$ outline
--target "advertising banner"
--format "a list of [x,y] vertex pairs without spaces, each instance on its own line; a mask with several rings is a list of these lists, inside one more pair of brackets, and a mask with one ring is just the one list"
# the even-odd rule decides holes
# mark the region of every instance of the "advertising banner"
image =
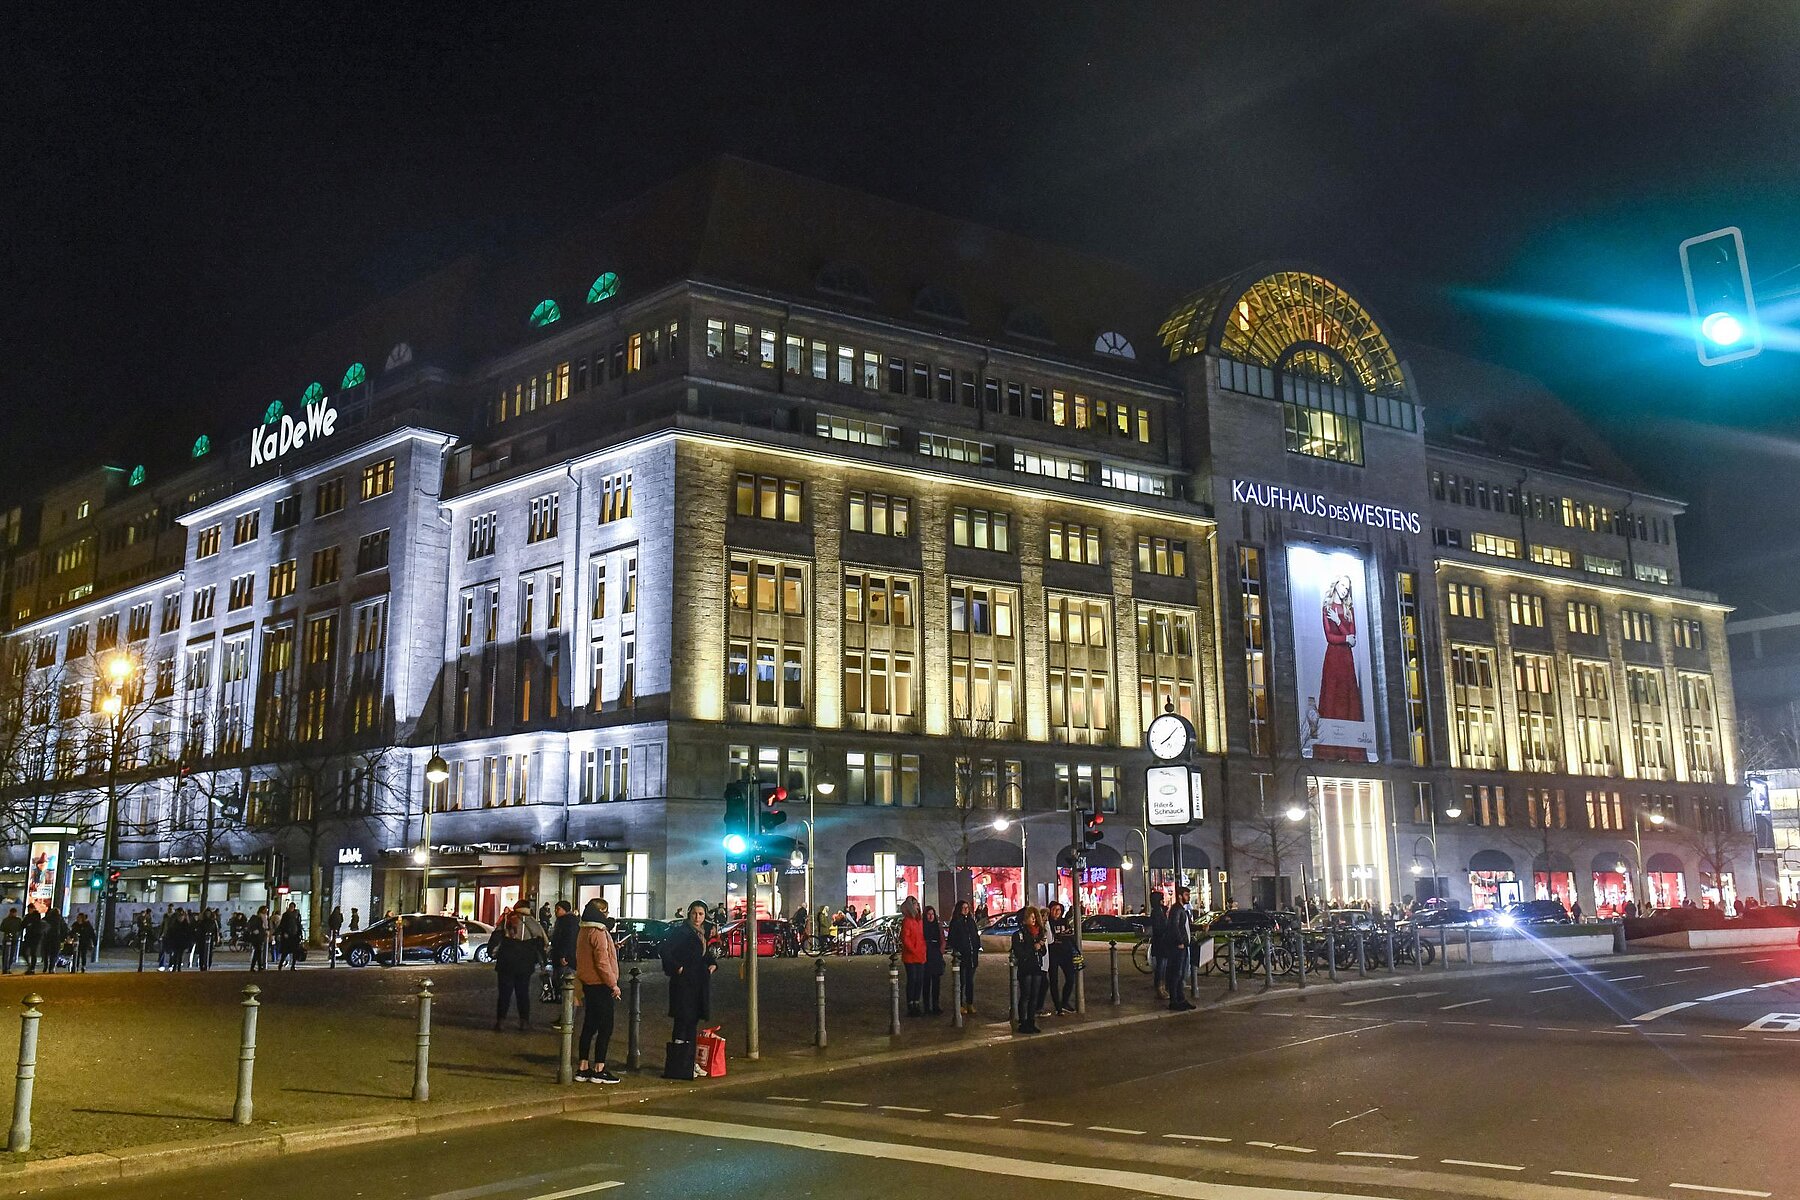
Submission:
[[1378,760],[1371,652],[1373,617],[1365,556],[1355,550],[1296,544],[1287,550],[1289,597],[1291,605],[1301,752],[1307,759],[1372,763]]
[[57,890],[61,863],[62,845],[60,841],[39,840],[31,842],[26,899],[28,904],[42,901],[47,908],[59,908]]

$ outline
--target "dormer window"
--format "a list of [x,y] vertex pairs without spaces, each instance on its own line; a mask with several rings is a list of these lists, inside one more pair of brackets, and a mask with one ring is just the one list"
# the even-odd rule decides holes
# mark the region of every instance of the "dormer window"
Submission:
[[1116,331],[1104,331],[1097,336],[1094,345],[1094,352],[1097,354],[1135,361],[1136,355],[1133,345],[1123,334]]

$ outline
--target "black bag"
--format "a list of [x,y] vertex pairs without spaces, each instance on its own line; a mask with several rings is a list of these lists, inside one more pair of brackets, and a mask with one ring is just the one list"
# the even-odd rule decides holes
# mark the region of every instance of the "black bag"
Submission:
[[540,1002],[547,1005],[553,1005],[560,1002],[560,995],[555,975],[547,970],[540,973]]
[[671,1041],[666,1044],[665,1055],[665,1066],[661,1078],[673,1080],[691,1081],[695,1078],[696,1055],[696,1044],[692,1042],[679,1042]]
[[303,945],[296,948],[294,955],[297,962],[304,963],[307,958],[307,948]]

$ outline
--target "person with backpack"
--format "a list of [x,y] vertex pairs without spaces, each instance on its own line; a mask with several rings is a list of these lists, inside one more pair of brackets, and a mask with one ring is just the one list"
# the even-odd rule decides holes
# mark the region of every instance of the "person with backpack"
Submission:
[[598,899],[589,899],[579,920],[572,968],[582,987],[582,1020],[578,1043],[579,1065],[575,1074],[575,1080],[610,1085],[621,1081],[607,1069],[608,1050],[614,1023],[615,1003],[620,997],[618,958],[615,945],[607,926],[603,902]]
[[511,1005],[516,1003],[518,1029],[525,1030],[530,1026],[531,979],[544,955],[544,941],[527,931],[525,914],[515,909],[509,911],[495,929],[488,945],[490,959],[494,963],[497,979],[497,1002],[493,1030],[499,1031]]

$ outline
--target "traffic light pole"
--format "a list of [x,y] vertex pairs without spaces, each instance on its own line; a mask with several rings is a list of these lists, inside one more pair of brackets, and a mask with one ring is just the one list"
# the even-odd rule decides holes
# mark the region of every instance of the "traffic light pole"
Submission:
[[1081,810],[1072,794],[1070,803],[1071,823],[1071,906],[1074,956],[1078,964],[1075,969],[1075,1004],[1078,1015],[1086,1013],[1084,968],[1081,964],[1083,943],[1082,936],[1082,901],[1080,889],[1086,862],[1086,844],[1084,823]]
[[201,962],[203,969],[209,968],[211,947],[207,939],[210,926],[207,915],[207,904],[209,893],[211,859],[216,833],[216,802],[213,797],[207,796],[206,828],[203,836],[200,899],[200,916]]
[[753,855],[746,867],[746,890],[748,898],[745,926],[744,952],[747,956],[746,976],[747,984],[746,1049],[749,1060],[759,1059],[758,921],[757,914],[757,864]]

